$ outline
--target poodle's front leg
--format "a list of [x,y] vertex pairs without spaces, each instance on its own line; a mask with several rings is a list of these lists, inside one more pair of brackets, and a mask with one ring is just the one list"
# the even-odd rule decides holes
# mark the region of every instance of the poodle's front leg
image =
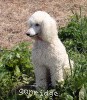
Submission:
[[36,83],[36,89],[38,90],[43,89],[47,89],[47,85],[46,76],[46,68],[43,66],[38,67],[40,66],[38,66],[33,69],[35,69],[35,73]]
[[56,81],[60,82],[64,81],[63,76],[63,69],[62,68],[58,68],[52,67],[51,72],[51,78],[52,86],[56,86]]

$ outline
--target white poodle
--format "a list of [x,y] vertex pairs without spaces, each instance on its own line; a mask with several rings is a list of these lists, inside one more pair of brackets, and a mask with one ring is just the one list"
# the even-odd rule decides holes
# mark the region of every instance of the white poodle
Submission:
[[43,11],[38,11],[36,12],[30,17],[28,21],[30,29],[29,27],[29,29],[26,34],[34,39],[35,41],[32,53],[32,61],[34,66],[36,81],[36,85],[37,89],[44,88],[42,89],[47,89],[48,87],[49,82],[51,79],[52,86],[55,86],[56,85],[56,81],[60,82],[63,81],[65,76],[64,71],[66,69],[70,69],[68,56],[66,52],[66,50],[64,46],[60,40],[58,36],[58,31],[57,27],[56,22],[50,15]]

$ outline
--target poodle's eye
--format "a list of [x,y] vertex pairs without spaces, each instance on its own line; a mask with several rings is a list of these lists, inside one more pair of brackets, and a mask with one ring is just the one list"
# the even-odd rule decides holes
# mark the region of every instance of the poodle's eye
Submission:
[[34,25],[37,27],[40,25],[37,23]]

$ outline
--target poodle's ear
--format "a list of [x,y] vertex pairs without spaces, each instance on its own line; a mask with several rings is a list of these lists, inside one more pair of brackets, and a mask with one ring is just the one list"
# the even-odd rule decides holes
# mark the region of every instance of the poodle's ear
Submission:
[[45,40],[50,41],[51,41],[53,37],[57,36],[58,30],[57,32],[57,28],[56,21],[51,17],[49,18],[45,18],[42,23],[41,28],[42,32],[42,36]]

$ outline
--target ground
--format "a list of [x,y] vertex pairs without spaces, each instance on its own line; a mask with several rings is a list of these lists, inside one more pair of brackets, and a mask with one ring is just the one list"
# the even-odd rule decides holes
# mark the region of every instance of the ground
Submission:
[[58,23],[59,27],[60,26],[66,25],[65,24],[68,20],[70,16],[71,14],[72,16],[72,10],[73,10],[78,12],[80,6],[82,6],[84,12],[82,12],[86,14],[87,10],[87,0],[0,0],[0,47],[10,48],[19,43],[23,41],[31,41],[31,39],[25,35],[25,33],[27,30],[28,29],[27,22],[28,17],[34,12],[38,10],[42,10],[47,12],[55,18]]

